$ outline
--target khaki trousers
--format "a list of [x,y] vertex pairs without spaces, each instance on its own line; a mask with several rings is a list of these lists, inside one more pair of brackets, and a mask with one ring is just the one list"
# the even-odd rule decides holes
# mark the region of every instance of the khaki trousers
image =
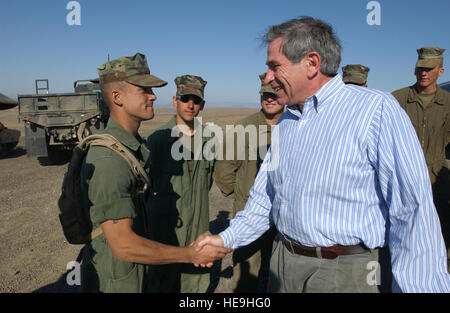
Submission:
[[282,240],[277,236],[275,242],[270,264],[270,270],[268,286],[268,292],[305,293],[377,293],[380,282],[380,270],[378,262],[378,250],[373,250],[360,254],[340,256],[334,259],[327,259],[303,256],[291,253],[284,245]]

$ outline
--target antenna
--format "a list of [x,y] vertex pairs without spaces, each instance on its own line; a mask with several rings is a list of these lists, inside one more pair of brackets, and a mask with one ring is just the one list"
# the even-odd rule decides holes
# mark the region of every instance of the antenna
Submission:
[[110,62],[110,56],[108,52],[108,62]]

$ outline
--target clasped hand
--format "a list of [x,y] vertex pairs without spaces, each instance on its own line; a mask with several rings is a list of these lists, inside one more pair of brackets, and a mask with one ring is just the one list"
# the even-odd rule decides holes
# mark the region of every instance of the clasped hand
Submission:
[[211,268],[213,264],[215,260],[216,261],[224,258],[226,254],[233,250],[229,248],[225,248],[222,238],[218,235],[212,235],[209,231],[200,235],[190,246],[195,249],[195,254],[193,263],[197,268],[198,266]]

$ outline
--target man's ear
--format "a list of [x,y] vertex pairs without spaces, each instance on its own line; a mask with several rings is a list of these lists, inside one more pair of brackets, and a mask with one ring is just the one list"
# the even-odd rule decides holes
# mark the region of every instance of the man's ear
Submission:
[[122,92],[120,89],[113,88],[110,92],[111,98],[112,103],[116,105],[121,106],[123,105]]
[[319,54],[317,52],[313,51],[311,52],[309,52],[305,57],[305,58],[307,62],[308,70],[308,76],[313,77],[320,71],[321,62],[321,58]]
[[438,75],[438,77],[442,76],[444,72],[445,71],[443,67],[442,66],[439,70]]
[[177,108],[177,100],[176,96],[173,96],[173,102],[172,103],[175,108]]

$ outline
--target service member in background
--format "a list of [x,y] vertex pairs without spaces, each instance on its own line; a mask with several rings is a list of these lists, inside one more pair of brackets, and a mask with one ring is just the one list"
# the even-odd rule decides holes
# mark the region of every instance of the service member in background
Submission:
[[[216,159],[208,160],[203,154],[204,147],[211,138],[203,135],[204,128],[197,116],[205,106],[204,89],[207,82],[199,76],[189,75],[184,75],[174,78],[178,90],[173,98],[173,105],[176,109],[176,113],[168,123],[157,129],[148,136],[147,143],[150,153],[151,166],[150,177],[153,183],[154,195],[148,203],[149,225],[152,239],[171,245],[184,246],[191,244],[202,233],[209,230],[209,191],[212,185],[212,175]],[[152,267],[153,284],[158,286],[162,292],[177,292],[202,293],[206,291],[210,282],[209,269],[196,268],[190,264],[174,264]]]
[[368,72],[371,70],[367,67],[359,64],[350,64],[343,67],[342,66],[343,78],[342,77],[343,81],[345,84],[352,84],[364,87],[367,87],[367,80]]
[[437,84],[437,80],[444,73],[443,60],[443,54],[445,50],[438,47],[424,47],[417,49],[418,57],[414,73],[416,77],[416,84],[396,91],[392,93],[409,116],[417,134],[420,143],[424,153],[432,186],[435,206],[439,215],[443,234],[447,249],[447,255],[449,270],[450,270],[450,176],[445,154],[446,147],[449,143],[450,139],[450,93],[440,88]]
[[[249,133],[245,132],[245,144],[238,146],[238,139],[234,138],[234,156],[231,160],[226,159],[226,139],[224,143],[224,159],[218,161],[214,173],[214,180],[224,196],[234,198],[233,207],[231,218],[235,216],[237,212],[243,210],[249,197],[249,193],[266,152],[270,146],[272,129],[276,124],[284,109],[284,105],[279,103],[274,89],[268,84],[263,83],[266,73],[259,75],[261,81],[260,98],[261,110],[237,122],[234,126],[241,125],[244,129],[250,126],[255,126],[257,137],[250,140]],[[237,249],[233,253],[233,262],[232,291],[237,292],[266,292],[270,257],[273,240],[277,232],[272,228],[258,239],[247,246]],[[238,158],[238,152],[240,148],[244,149],[242,154],[244,158]],[[251,156],[250,150],[254,150],[256,158]],[[235,136],[236,132],[230,132],[227,136]]]
[[[86,292],[134,292],[157,291],[148,281],[149,272],[147,264],[164,264],[177,262],[192,263],[199,259],[210,261],[223,258],[225,250],[211,250],[203,254],[196,253],[193,247],[176,247],[150,241],[145,208],[145,194],[135,194],[132,187],[136,185],[136,180],[127,162],[113,151],[104,147],[92,146],[83,162],[81,171],[83,202],[88,211],[94,230],[101,226],[102,234],[94,238],[84,251],[81,274],[81,291]],[[145,166],[149,153],[144,140],[139,136],[138,131],[141,122],[153,118],[153,104],[156,98],[152,88],[165,86],[166,82],[150,74],[145,56],[139,53],[131,57],[123,57],[106,63],[98,68],[101,90],[110,110],[110,118],[105,132],[115,137]]]

